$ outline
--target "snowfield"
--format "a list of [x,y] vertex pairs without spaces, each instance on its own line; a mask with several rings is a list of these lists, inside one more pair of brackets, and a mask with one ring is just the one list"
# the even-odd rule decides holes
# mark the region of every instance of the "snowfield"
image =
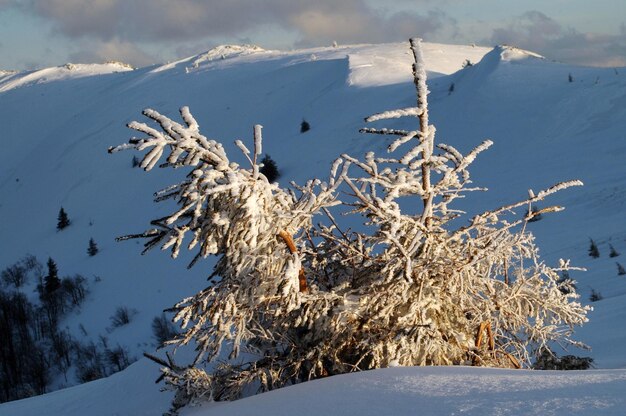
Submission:
[[[481,415],[539,416],[560,415],[591,415],[622,416],[626,407],[626,370],[552,371],[509,370],[465,367],[396,367],[337,376],[296,385],[231,402],[208,403],[200,407],[189,407],[180,412],[185,416],[245,416],[264,415],[287,416],[315,416],[323,414],[342,416]],[[158,415],[168,409],[171,394],[158,392],[158,387],[151,382],[152,364],[143,360],[108,378],[33,398],[4,404],[0,408],[3,415],[40,415],[139,416]]]
[[[107,155],[107,147],[125,142],[133,134],[124,124],[143,119],[140,111],[148,106],[175,119],[179,108],[188,104],[205,136],[222,141],[230,158],[244,163],[233,141],[240,138],[250,148],[253,124],[263,124],[264,149],[278,164],[281,185],[327,175],[333,159],[343,152],[361,157],[370,148],[381,154],[392,140],[357,133],[366,115],[414,105],[410,52],[406,44],[344,46],[283,52],[248,46],[225,46],[176,62],[133,70],[123,64],[73,65],[17,73],[0,71],[0,120],[2,127],[0,162],[0,269],[9,266],[30,252],[43,263],[52,256],[62,275],[82,274],[89,280],[89,297],[77,313],[67,316],[61,325],[78,339],[95,341],[105,335],[111,345],[124,345],[135,359],[156,348],[150,323],[164,308],[204,287],[214,261],[209,258],[188,272],[189,254],[174,261],[158,251],[142,256],[139,242],[115,243],[115,237],[144,230],[148,220],[169,210],[152,202],[153,192],[177,181],[170,172],[156,169],[149,175],[131,167],[131,152]],[[436,368],[391,368],[321,379],[229,403],[214,403],[182,410],[183,415],[498,415],[623,415],[626,408],[626,276],[617,276],[617,263],[626,264],[626,68],[591,68],[566,65],[511,47],[486,48],[425,43],[424,53],[429,74],[430,114],[440,142],[452,144],[465,153],[488,137],[496,144],[478,158],[471,169],[474,184],[490,191],[468,195],[459,208],[474,213],[525,198],[530,187],[536,192],[563,180],[580,179],[586,186],[557,194],[547,202],[567,208],[528,225],[536,237],[544,260],[552,264],[565,257],[588,272],[570,272],[586,304],[592,289],[603,294],[589,316],[591,322],[576,331],[575,338],[593,347],[591,351],[575,350],[560,353],[593,357],[595,369],[581,372],[549,372],[458,367]],[[0,415],[156,415],[167,411],[172,394],[159,392],[157,365],[142,358],[125,370],[107,378],[72,387],[77,381],[57,374],[50,394],[0,405]],[[110,317],[120,305],[137,310],[131,324],[112,329]],[[62,205],[73,224],[63,231],[56,231],[56,217]],[[587,255],[590,237],[598,244],[601,256],[595,260]],[[90,258],[86,252],[90,237],[96,241],[101,252]],[[299,130],[303,118],[312,128],[303,135]],[[609,243],[622,255],[610,259]],[[462,68],[466,59],[474,65]],[[36,296],[30,284],[28,296]],[[394,126],[404,129],[402,119]]]

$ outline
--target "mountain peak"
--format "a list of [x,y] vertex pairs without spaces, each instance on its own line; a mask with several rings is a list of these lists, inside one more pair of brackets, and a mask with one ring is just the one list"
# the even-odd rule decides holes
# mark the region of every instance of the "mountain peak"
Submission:
[[510,61],[524,59],[532,58],[545,59],[543,56],[533,52],[515,47],[510,45],[503,44],[496,47],[495,50],[498,50],[502,61]]
[[244,44],[242,45],[220,45],[213,48],[208,51],[197,56],[192,63],[192,67],[197,68],[201,63],[230,58],[257,53],[262,52],[266,50],[256,45]]

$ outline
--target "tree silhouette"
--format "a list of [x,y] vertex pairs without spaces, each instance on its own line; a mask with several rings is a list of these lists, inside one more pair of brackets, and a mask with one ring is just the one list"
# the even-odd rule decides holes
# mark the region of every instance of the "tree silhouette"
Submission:
[[71,224],[71,221],[70,221],[68,216],[63,207],[61,207],[58,216],[57,230],[61,230],[65,228]]
[[52,258],[49,258],[47,262],[48,272],[44,279],[44,294],[50,294],[54,292],[61,286],[61,282],[58,276],[58,270],[57,266],[55,262]]
[[87,252],[89,256],[94,256],[98,253],[99,249],[98,249],[97,245],[93,239],[94,238],[90,238],[88,247]]

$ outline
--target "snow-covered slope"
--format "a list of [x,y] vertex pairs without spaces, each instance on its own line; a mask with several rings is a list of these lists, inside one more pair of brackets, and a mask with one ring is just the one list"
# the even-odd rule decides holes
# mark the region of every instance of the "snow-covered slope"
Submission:
[[[414,97],[410,71],[411,55],[405,43],[321,48],[288,52],[268,51],[248,46],[222,47],[181,61],[129,71],[121,65],[62,67],[29,73],[0,73],[0,119],[2,126],[0,161],[0,268],[4,268],[30,252],[40,259],[54,258],[62,275],[80,273],[89,278],[90,295],[79,311],[62,322],[75,337],[95,339],[104,334],[112,345],[126,345],[134,358],[154,348],[150,323],[161,310],[204,286],[213,261],[206,261],[187,272],[188,257],[173,261],[160,252],[139,256],[142,247],[134,242],[114,243],[116,236],[144,230],[148,220],[166,211],[152,202],[152,192],[176,181],[168,171],[145,173],[131,167],[132,153],[106,154],[107,147],[124,142],[132,134],[123,125],[141,117],[140,111],[148,106],[174,118],[179,107],[188,104],[206,136],[221,140],[232,158],[243,163],[232,141],[238,137],[249,143],[254,123],[264,124],[264,149],[279,164],[282,184],[326,175],[333,158],[343,152],[359,155],[370,149],[382,153],[388,144],[384,139],[358,134],[364,116],[380,111],[413,105]],[[567,206],[567,210],[530,224],[548,261],[567,258],[590,271],[572,273],[585,300],[593,288],[604,296],[590,316],[591,322],[576,335],[594,348],[590,353],[599,368],[626,368],[623,346],[626,341],[626,278],[617,275],[616,261],[626,264],[626,70],[576,67],[555,63],[531,53],[508,47],[488,48],[425,44],[424,53],[429,74],[431,120],[437,127],[438,140],[466,151],[488,137],[496,144],[471,167],[475,185],[490,187],[489,193],[469,195],[462,208],[472,212],[511,202],[562,180],[580,178],[586,187],[563,192],[548,202]],[[0,414],[42,414],[36,408],[56,409],[49,414],[93,414],[88,405],[101,393],[121,407],[100,409],[101,414],[137,414],[140,407],[126,408],[125,403],[145,403],[153,411],[167,403],[151,383],[158,373],[156,366],[142,361],[110,378],[45,396],[0,406]],[[457,373],[507,384],[518,373],[479,372],[475,369],[416,369],[406,377],[416,380],[426,372],[447,377]],[[583,391],[595,376],[617,389],[624,386],[624,371],[567,375]],[[138,310],[131,324],[113,329],[109,318],[120,305]],[[68,212],[73,225],[60,232],[55,229],[60,206]],[[590,236],[600,245],[601,257],[594,260],[587,255]],[[335,380],[321,381],[311,387],[310,395],[335,387]],[[474,402],[468,397],[456,411],[481,408],[482,398]],[[400,369],[374,372],[382,385]],[[90,258],[86,252],[90,237],[96,241],[101,252]],[[352,380],[365,386],[372,381],[369,375],[354,375]],[[520,383],[533,384],[527,377],[543,377],[520,371]],[[540,402],[549,395],[534,390],[530,397]],[[609,242],[623,257],[608,258]],[[303,135],[298,129],[305,118],[312,129]],[[380,400],[401,400],[381,391]],[[563,391],[562,405],[575,396]],[[512,408],[502,414],[527,414]],[[624,403],[613,397],[603,403]],[[467,59],[475,65],[461,69]],[[142,398],[130,400],[129,391]],[[404,120],[392,126],[402,128]]]
[[[322,415],[355,416],[463,415],[472,416],[496,415],[519,416],[577,415],[584,416],[623,416],[626,405],[626,370],[593,370],[572,372],[511,370],[459,367],[391,368],[337,376],[293,386],[232,402],[211,403],[200,407],[184,408],[180,416],[315,416]],[[105,379],[30,399],[0,405],[0,414],[14,415],[147,416],[159,415],[168,409],[169,393],[160,393],[154,384],[145,383],[148,363],[136,363],[123,372]]]

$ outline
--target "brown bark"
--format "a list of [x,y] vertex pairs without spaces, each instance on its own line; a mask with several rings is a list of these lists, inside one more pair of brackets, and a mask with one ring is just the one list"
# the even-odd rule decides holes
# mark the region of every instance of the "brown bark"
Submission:
[[[278,234],[279,238],[280,236],[286,244],[291,254],[297,254],[297,249],[294,242],[292,236],[282,229]],[[308,293],[308,286],[305,274],[303,268],[300,268],[298,277],[299,279],[299,291],[302,293]]]

